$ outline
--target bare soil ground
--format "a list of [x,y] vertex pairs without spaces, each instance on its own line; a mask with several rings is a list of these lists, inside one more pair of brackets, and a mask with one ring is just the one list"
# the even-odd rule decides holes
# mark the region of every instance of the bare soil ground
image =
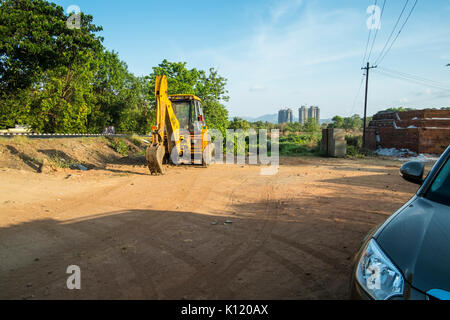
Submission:
[[[398,173],[401,163],[379,159],[345,160],[318,158],[283,158],[278,175],[260,176],[260,166],[214,165],[209,168],[187,167],[170,167],[166,176],[149,176],[142,157],[122,158],[100,140],[82,142],[73,140],[39,141],[20,143],[1,140],[0,145],[0,299],[348,299],[352,259],[365,235],[383,221],[413,195],[417,188],[401,179]],[[45,152],[75,159],[89,159],[85,163],[93,169],[85,172],[54,168],[46,173],[38,173],[41,160],[36,160]],[[81,290],[68,291],[66,270],[69,265],[78,265],[81,269]],[[223,224],[229,219],[233,224]]]

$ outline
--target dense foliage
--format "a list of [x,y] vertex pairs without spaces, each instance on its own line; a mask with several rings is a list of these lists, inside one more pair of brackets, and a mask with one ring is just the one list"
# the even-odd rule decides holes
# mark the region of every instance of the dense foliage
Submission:
[[63,8],[43,0],[0,0],[0,130],[18,125],[27,125],[37,132],[54,133],[101,133],[105,127],[114,126],[118,132],[147,134],[155,122],[154,79],[157,74],[167,74],[169,81],[169,93],[195,94],[204,100],[204,109],[209,127],[225,130],[228,123],[228,113],[221,101],[229,101],[225,87],[227,81],[212,68],[208,72],[194,69],[188,70],[185,63],[174,63],[164,60],[148,77],[137,77],[130,72],[126,64],[119,57],[117,53],[106,50],[102,44],[103,39],[97,33],[103,29],[93,24],[93,17],[81,13],[80,28],[67,28],[69,16],[65,14]]
[[310,155],[319,153],[319,144],[321,140],[321,133],[310,133],[308,134],[290,134],[286,136],[280,138],[279,147],[281,156],[282,155],[288,156],[293,155]]
[[308,133],[313,133],[320,132],[321,127],[314,119],[310,119],[303,125],[298,122],[291,123],[275,124],[268,122],[256,121],[258,122],[250,122],[246,120],[236,117],[234,117],[229,123],[228,129],[243,129],[244,131],[249,129],[253,129],[257,130],[264,129],[268,131],[275,129],[279,129],[282,134],[297,133],[301,132]]
[[[350,130],[362,129],[363,127],[363,120],[358,114],[355,115],[351,117],[345,117],[336,116],[332,119],[332,123],[331,123],[327,126],[330,128],[338,128]],[[370,122],[371,118],[367,119],[367,124]]]

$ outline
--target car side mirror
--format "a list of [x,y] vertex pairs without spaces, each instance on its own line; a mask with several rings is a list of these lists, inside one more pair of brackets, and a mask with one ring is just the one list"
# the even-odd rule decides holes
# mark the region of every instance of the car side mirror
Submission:
[[422,185],[424,181],[423,179],[425,168],[425,163],[416,161],[412,161],[407,163],[402,166],[400,171],[402,176],[406,181],[421,185]]

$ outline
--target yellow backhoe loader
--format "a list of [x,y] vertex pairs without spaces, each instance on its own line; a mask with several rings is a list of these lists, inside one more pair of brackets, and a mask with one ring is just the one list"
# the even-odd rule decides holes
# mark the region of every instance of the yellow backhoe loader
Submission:
[[205,118],[203,113],[201,100],[197,97],[193,95],[167,95],[168,86],[167,83],[167,77],[165,75],[156,77],[155,93],[156,101],[156,125],[152,131],[152,144],[147,148],[146,155],[147,165],[152,175],[165,174],[163,163],[182,164],[193,164],[207,166],[211,161],[213,154],[213,149],[209,139],[208,129],[205,122]]

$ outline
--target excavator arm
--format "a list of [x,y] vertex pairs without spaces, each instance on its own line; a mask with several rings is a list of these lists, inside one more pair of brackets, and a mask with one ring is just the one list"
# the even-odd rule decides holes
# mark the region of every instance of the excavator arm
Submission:
[[[155,89],[156,109],[156,125],[153,129],[152,136],[152,145],[147,148],[146,156],[147,164],[152,174],[164,174],[163,160],[166,153],[171,154],[176,147],[176,151],[179,155],[181,151],[180,142],[180,125],[173,109],[172,104],[167,94],[167,77],[163,75],[156,77]],[[167,139],[164,138],[167,133]]]

